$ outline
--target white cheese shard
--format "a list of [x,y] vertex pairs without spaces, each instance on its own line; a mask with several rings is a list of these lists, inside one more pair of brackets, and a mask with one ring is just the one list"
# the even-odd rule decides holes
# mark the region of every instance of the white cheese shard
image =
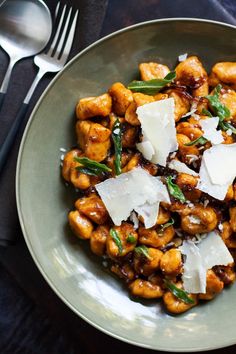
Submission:
[[184,263],[184,270],[182,278],[183,282],[183,286],[186,291],[190,293],[204,293],[206,290],[206,272],[202,264],[202,260],[199,249],[191,240],[183,241],[182,247],[179,247],[181,253],[185,255],[186,259]]
[[168,167],[175,170],[180,173],[183,173],[188,174],[194,176],[198,176],[198,175],[195,171],[191,169],[184,163],[177,160],[172,160],[168,165]]
[[134,222],[133,223],[134,228],[135,230],[138,229],[139,225],[139,221],[135,212],[133,210],[130,215],[130,221]]
[[150,141],[142,141],[141,143],[137,143],[136,146],[137,148],[142,154],[146,159],[151,161],[152,158],[155,153],[153,146]]
[[212,183],[221,185],[228,184],[232,183],[236,175],[236,143],[232,144],[223,144],[214,146],[204,152],[203,156],[207,169],[210,178]]
[[221,185],[213,184],[209,176],[208,171],[206,167],[205,162],[203,159],[202,161],[199,173],[200,178],[197,185],[197,189],[198,189],[219,200],[224,200],[228,190],[229,184]]
[[218,125],[219,121],[219,117],[213,117],[204,120],[200,120],[199,122],[201,126],[204,133],[203,132],[203,137],[210,141],[213,145],[221,144],[224,140],[221,130],[218,130],[216,129]]
[[181,62],[187,59],[188,53],[185,53],[178,56],[178,61]]
[[194,215],[190,215],[189,217],[188,215],[189,222],[193,224],[200,224],[201,223],[201,219],[198,217]]
[[150,228],[156,224],[157,218],[159,211],[159,202],[153,203],[155,204],[150,204],[147,202],[142,205],[138,207],[135,208],[135,210],[142,218],[143,216],[144,224],[146,229]]
[[203,154],[201,166],[199,174],[200,175],[200,179],[198,183],[197,188],[219,200],[224,200],[228,189],[231,184],[236,176],[236,143],[232,144],[222,144],[213,146],[209,149],[205,150]]
[[144,218],[144,224],[146,228],[154,226],[158,216],[159,204],[161,201],[170,203],[169,195],[166,186],[161,181],[159,177],[152,176],[142,168],[138,167],[126,173],[124,173],[114,178],[108,179],[96,185],[95,187],[104,203],[108,212],[112,219],[115,225],[119,226],[123,220],[127,220],[133,210],[135,211]]
[[197,110],[198,109],[193,109],[191,110],[184,115],[180,117],[182,118],[187,118],[185,117],[192,116]]
[[229,251],[222,239],[216,231],[211,231],[213,232],[208,233],[207,237],[202,240],[202,242],[198,245],[204,267],[206,270],[210,269],[216,265],[223,265],[225,266],[234,261],[232,256]]
[[[174,109],[175,107],[173,98],[170,98],[162,100],[153,102],[144,105],[137,108],[136,112],[139,120],[141,124],[142,132],[144,138],[144,142],[149,141],[155,151],[150,161],[154,163],[166,166],[166,161],[169,153],[173,152],[177,150],[178,146],[176,135],[175,121],[174,116]],[[144,157],[148,159],[150,149],[148,149],[148,153]]]
[[184,263],[184,271],[182,276],[184,289],[190,293],[206,293],[206,275],[208,270],[217,265],[227,265],[232,262],[233,262],[233,258],[223,241],[216,231],[212,231],[205,236],[197,245],[193,242],[189,240],[183,242],[182,246],[179,248],[182,254],[186,255],[186,259]]

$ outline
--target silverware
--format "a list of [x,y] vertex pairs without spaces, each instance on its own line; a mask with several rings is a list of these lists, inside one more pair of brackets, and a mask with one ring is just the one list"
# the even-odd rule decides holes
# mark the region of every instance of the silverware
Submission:
[[52,27],[52,22],[50,12],[48,8],[42,0],[6,0],[0,7],[0,45],[10,57],[10,62],[0,89],[0,109],[3,102],[8,86],[12,70],[16,62],[23,58],[31,56],[42,51],[48,42],[51,35]]
[[57,18],[55,22],[58,24],[55,34],[49,49],[43,53],[36,56],[35,55],[34,62],[40,68],[30,88],[16,117],[4,142],[0,148],[0,172],[1,172],[7,158],[12,145],[13,145],[18,130],[27,110],[29,102],[40,79],[48,72],[58,72],[63,68],[68,58],[72,46],[78,17],[78,9],[73,16],[72,13],[72,6],[68,10],[66,4],[64,7],[60,16],[59,13],[60,2],[59,2],[56,9]]

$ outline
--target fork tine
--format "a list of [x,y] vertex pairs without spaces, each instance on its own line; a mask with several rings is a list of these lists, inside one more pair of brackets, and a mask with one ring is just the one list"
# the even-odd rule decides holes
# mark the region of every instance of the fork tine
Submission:
[[64,48],[63,53],[60,59],[61,62],[65,63],[67,59],[71,49],[74,37],[77,21],[78,16],[79,12],[79,10],[77,10],[74,16],[74,18],[70,29],[66,43]]
[[[59,22],[57,29],[52,42],[50,47],[47,53],[48,55],[52,55],[52,53],[54,50],[57,43],[62,26],[63,20],[64,18],[67,5],[64,5],[63,9]],[[58,11],[58,7],[57,5],[56,11]]]
[[60,1],[58,1],[55,11],[54,17],[56,18],[57,17],[60,6]]
[[65,23],[63,31],[61,35],[60,40],[57,47],[56,52],[54,55],[54,56],[58,56],[56,57],[58,58],[60,54],[63,47],[63,46],[66,36],[69,24],[72,11],[72,7],[70,7],[70,9],[66,19],[66,23]]

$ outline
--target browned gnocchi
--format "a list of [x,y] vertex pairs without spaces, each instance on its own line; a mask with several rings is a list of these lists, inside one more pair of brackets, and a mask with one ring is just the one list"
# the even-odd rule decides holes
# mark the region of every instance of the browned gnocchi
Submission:
[[[208,74],[200,58],[194,55],[181,61],[173,70],[163,63],[154,61],[139,63],[140,79],[130,83],[116,82],[97,96],[81,98],[75,108],[77,120],[75,127],[77,146],[66,152],[62,165],[62,175],[65,181],[75,187],[76,193],[74,210],[69,211],[68,220],[72,231],[79,239],[89,240],[91,250],[96,256],[101,257],[112,272],[126,283],[132,297],[161,300],[168,312],[175,314],[183,313],[203,301],[212,299],[235,281],[236,223],[236,90],[236,62],[215,62]],[[224,151],[228,152],[227,159],[222,158]]]

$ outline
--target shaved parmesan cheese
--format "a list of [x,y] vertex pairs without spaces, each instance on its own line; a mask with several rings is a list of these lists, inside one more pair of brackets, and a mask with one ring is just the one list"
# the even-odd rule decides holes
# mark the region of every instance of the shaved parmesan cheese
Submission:
[[186,164],[181,162],[177,160],[172,160],[168,165],[168,167],[175,170],[180,173],[183,173],[188,174],[194,176],[198,176],[198,174],[187,166]]
[[186,53],[184,54],[182,54],[178,56],[179,63],[180,62],[181,62],[187,59],[188,54]]
[[149,204],[147,201],[146,203],[139,207],[136,207],[135,210],[141,217],[143,217],[145,228],[150,228],[156,224],[157,218],[159,211],[159,202],[153,203],[155,204]]
[[[144,142],[149,141],[155,151],[150,161],[157,164],[157,163],[163,166],[166,166],[166,161],[168,156],[170,152],[176,151],[178,147],[176,136],[176,132],[174,114],[174,98],[170,98],[162,100],[153,102],[138,107],[136,112],[139,120],[141,124],[142,132],[144,138]],[[148,153],[143,157],[148,158],[145,156],[150,156],[150,148],[148,148]]]
[[205,162],[203,159],[202,161],[199,173],[200,178],[197,185],[197,189],[198,189],[206,193],[219,200],[224,200],[228,190],[228,188],[230,184],[221,185],[213,184],[209,176],[208,171],[206,167]]
[[191,116],[195,113],[197,109],[192,109],[192,110],[186,113],[185,115],[181,116],[181,118],[187,118],[185,117]]
[[199,249],[192,241],[189,240],[185,241],[184,239],[182,246],[179,248],[182,254],[186,255],[186,260],[184,263],[184,270],[182,278],[183,280],[183,285],[185,290],[190,293],[205,293],[206,289],[206,271],[203,266],[201,257]]
[[95,187],[104,203],[108,212],[110,215],[114,224],[119,226],[123,220],[127,220],[133,210],[137,212],[138,214],[143,216],[145,227],[151,227],[155,225],[158,216],[159,204],[161,201],[170,203],[169,195],[166,186],[161,181],[159,177],[154,177],[142,168],[138,167],[126,173],[124,173],[114,178],[108,179],[96,185]]
[[144,141],[140,143],[137,143],[136,146],[137,148],[147,160],[151,160],[153,156],[155,153],[155,151],[150,141]]
[[133,212],[135,211],[131,212],[130,216],[130,220],[133,222],[135,231],[137,228],[138,230],[139,225],[139,221],[135,212]]
[[224,200],[226,194],[229,187],[232,183],[236,175],[236,143],[232,144],[226,144],[216,145],[205,151],[202,158],[201,168],[199,173],[200,179],[198,183],[197,188],[219,200]]
[[200,224],[201,222],[200,218],[198,218],[198,217],[194,215],[190,215],[189,217],[188,215],[188,218],[190,222],[190,223],[195,224]]
[[227,248],[222,239],[215,230],[206,235],[197,245],[192,242],[188,240],[183,242],[182,246],[179,248],[182,254],[186,255],[186,260],[184,263],[183,284],[186,291],[190,293],[206,293],[206,275],[208,270],[217,265],[227,265],[232,262],[233,262],[233,258]]
[[225,265],[225,266],[234,261],[232,256],[229,251],[222,239],[216,231],[211,231],[213,232],[208,233],[207,237],[203,239],[201,243],[198,245],[204,266],[206,270],[210,269],[216,265]]
[[214,146],[204,152],[203,157],[208,173],[212,183],[220,185],[226,185],[226,184],[230,185],[233,181],[236,175],[236,143],[232,144],[223,144]]
[[203,137],[210,141],[214,145],[221,144],[224,140],[221,130],[216,130],[217,127],[219,122],[219,117],[214,117],[203,120],[200,120],[199,122],[204,132]]

